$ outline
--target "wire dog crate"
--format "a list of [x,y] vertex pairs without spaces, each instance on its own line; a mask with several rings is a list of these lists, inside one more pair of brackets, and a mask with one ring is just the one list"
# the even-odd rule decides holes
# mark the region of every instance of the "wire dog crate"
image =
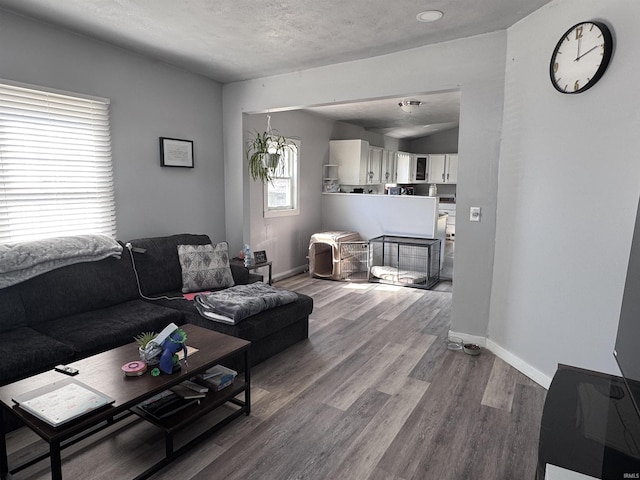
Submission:
[[432,239],[387,235],[383,235],[369,240],[370,258],[369,281],[410,286],[420,288],[429,289],[439,282],[440,276],[440,239]]
[[340,267],[339,280],[354,281],[368,281],[369,275],[369,243],[365,241],[357,241],[355,242],[342,242],[339,244],[340,260]]

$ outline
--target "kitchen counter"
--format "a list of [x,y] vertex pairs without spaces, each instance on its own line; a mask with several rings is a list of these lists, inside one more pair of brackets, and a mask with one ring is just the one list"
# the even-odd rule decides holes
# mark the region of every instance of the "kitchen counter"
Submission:
[[412,195],[393,195],[377,193],[365,193],[343,192],[322,192],[323,195],[343,195],[366,196],[374,196],[378,197],[382,196],[392,198],[403,197],[407,197],[434,198],[434,199],[439,197],[430,197],[427,195],[416,194]]
[[323,193],[321,198],[322,204],[322,227],[324,231],[356,231],[365,239],[372,238],[385,234],[394,234],[404,236],[414,236],[426,238],[436,238],[439,217],[439,201],[437,197],[405,195],[390,195],[350,193]]

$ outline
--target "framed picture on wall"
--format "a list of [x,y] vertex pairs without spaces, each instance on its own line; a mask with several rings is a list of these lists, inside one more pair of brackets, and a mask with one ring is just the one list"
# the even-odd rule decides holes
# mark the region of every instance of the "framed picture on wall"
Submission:
[[267,258],[266,251],[255,251],[254,254],[254,260],[256,264],[263,263],[267,262]]
[[194,164],[193,141],[169,138],[165,137],[160,137],[160,147],[161,165],[169,167],[177,167],[194,168]]

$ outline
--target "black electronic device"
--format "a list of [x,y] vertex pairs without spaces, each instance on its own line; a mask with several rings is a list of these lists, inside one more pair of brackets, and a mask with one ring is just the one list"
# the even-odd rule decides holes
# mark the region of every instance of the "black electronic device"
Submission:
[[64,365],[58,365],[54,367],[54,371],[55,370],[61,373],[72,376],[76,375],[80,372],[76,369],[72,367]]
[[622,378],[616,376],[565,365],[559,365],[547,392],[541,422],[536,480],[551,480],[546,474],[547,463],[564,469],[603,480],[622,480],[626,478],[640,478],[640,422]]
[[623,296],[614,351],[614,355],[639,416],[640,416],[640,293],[640,236],[640,216],[637,211],[635,227],[633,235]]

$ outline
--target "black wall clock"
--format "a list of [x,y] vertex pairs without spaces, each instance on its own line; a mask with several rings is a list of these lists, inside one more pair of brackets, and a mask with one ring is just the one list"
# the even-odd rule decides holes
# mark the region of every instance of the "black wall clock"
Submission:
[[608,65],[612,55],[613,43],[611,32],[605,24],[598,22],[582,22],[571,27],[559,40],[552,54],[550,65],[550,78],[555,89],[562,93],[570,94],[581,93],[593,86],[603,75]]

